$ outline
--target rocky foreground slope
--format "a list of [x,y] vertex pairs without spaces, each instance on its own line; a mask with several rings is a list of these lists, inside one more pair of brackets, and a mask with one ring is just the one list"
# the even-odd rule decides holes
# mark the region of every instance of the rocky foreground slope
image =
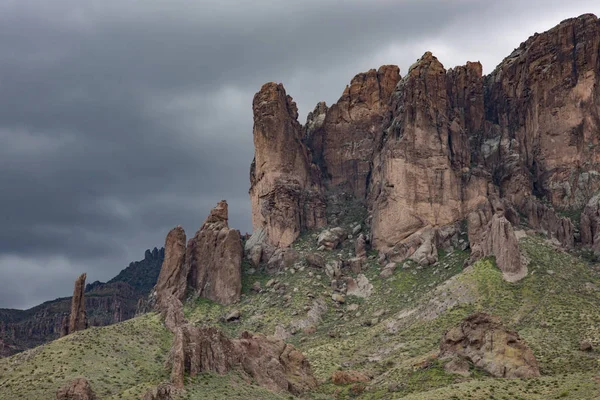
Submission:
[[600,138],[600,22],[594,15],[582,15],[526,40],[487,77],[478,62],[448,70],[428,51],[401,77],[397,66],[384,66],[356,76],[335,105],[318,104],[302,127],[295,104],[281,84],[267,83],[253,100],[255,157],[250,174],[254,233],[247,239],[228,226],[228,203],[220,201],[191,240],[179,226],[167,234],[162,270],[146,306],[156,311],[116,325],[77,332],[48,344],[0,361],[0,397],[46,399],[81,388],[99,398],[156,400],[209,398],[404,399],[595,399],[600,394],[600,266],[598,262],[600,211],[597,145]]

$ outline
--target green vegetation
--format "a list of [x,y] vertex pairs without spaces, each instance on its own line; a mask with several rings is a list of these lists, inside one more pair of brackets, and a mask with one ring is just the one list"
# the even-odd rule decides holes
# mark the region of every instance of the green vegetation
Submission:
[[148,314],[141,317],[108,327],[94,328],[78,332],[50,343],[5,359],[0,359],[0,399],[34,399],[39,400],[54,399],[56,391],[66,383],[80,376],[85,376],[101,399],[138,399],[146,389],[168,378],[168,371],[164,365],[172,340],[171,334],[163,326],[157,314]]
[[[243,295],[239,304],[224,306],[201,298],[185,305],[186,319],[197,325],[214,325],[235,337],[245,330],[273,334],[279,325],[292,335],[286,340],[299,348],[309,360],[321,384],[316,390],[301,397],[309,399],[595,399],[600,393],[600,366],[598,352],[580,352],[579,345],[583,339],[600,346],[600,279],[596,266],[584,258],[557,250],[543,238],[530,236],[521,240],[520,245],[529,263],[527,277],[516,283],[505,282],[493,259],[488,257],[463,270],[468,253],[462,251],[440,252],[439,262],[430,267],[421,267],[411,262],[400,263],[392,276],[386,279],[379,278],[381,268],[371,254],[362,270],[373,286],[373,294],[367,299],[347,296],[344,305],[332,301],[329,281],[323,270],[309,267],[303,258],[310,252],[315,252],[317,232],[308,232],[293,245],[301,256],[295,266],[272,276],[244,264]],[[0,362],[0,397],[13,399],[50,398],[57,388],[75,376],[86,376],[102,399],[135,399],[148,387],[169,378],[164,365],[171,337],[154,314],[109,327],[90,329]],[[536,355],[543,377],[529,380],[497,380],[471,365],[471,377],[450,374],[443,368],[446,361],[436,358],[440,339],[444,332],[475,311],[483,311],[499,316],[509,328],[517,330]],[[239,371],[222,376],[207,374],[187,378],[186,390],[180,399],[227,399],[231,398],[290,399],[294,396],[268,392]],[[370,382],[336,386],[330,381],[331,373],[341,369],[358,370],[374,378]],[[316,300],[326,304],[327,309],[313,329],[293,329],[290,324],[304,319]],[[320,252],[329,260],[347,257],[352,250],[349,241],[340,250]],[[241,312],[241,321],[226,322],[224,316],[235,308]],[[259,294],[251,291],[255,281],[263,288]]]

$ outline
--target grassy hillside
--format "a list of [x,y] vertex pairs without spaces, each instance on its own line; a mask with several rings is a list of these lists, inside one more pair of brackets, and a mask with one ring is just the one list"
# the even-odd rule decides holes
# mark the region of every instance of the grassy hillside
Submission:
[[[321,270],[310,268],[302,261],[305,254],[314,251],[314,234],[307,234],[294,245],[301,255],[298,265],[273,276],[245,267],[242,302],[226,307],[201,299],[185,305],[186,316],[191,323],[216,325],[232,336],[244,330],[273,334],[279,326],[292,334],[287,340],[302,350],[310,361],[321,384],[316,391],[303,395],[308,399],[595,399],[600,397],[600,366],[598,353],[579,351],[580,341],[588,340],[600,347],[600,281],[597,268],[578,256],[562,252],[540,237],[526,237],[519,243],[529,262],[529,276],[516,284],[505,282],[491,257],[463,270],[463,262],[469,254],[459,251],[442,254],[437,265],[422,268],[410,263],[398,267],[389,279],[379,279],[380,266],[371,258],[364,273],[373,285],[373,294],[367,299],[348,296],[344,304],[332,302],[329,280]],[[169,378],[164,365],[171,336],[162,326],[156,315],[152,314],[110,327],[90,329],[0,362],[0,399],[52,398],[53,391],[71,378],[84,375],[103,399],[134,399],[148,386]],[[538,359],[543,377],[529,380],[500,380],[472,367],[472,376],[467,378],[445,372],[444,361],[436,358],[441,336],[449,328],[474,311],[485,311],[499,316],[507,326],[518,331]],[[182,399],[228,399],[232,398],[289,399],[291,395],[270,393],[239,373],[233,372],[225,376],[205,374],[189,379]],[[339,386],[330,383],[331,373],[341,369],[360,370],[373,378],[369,383]],[[316,301],[325,305],[320,322],[296,328]],[[241,312],[240,322],[225,322],[224,316],[234,308]],[[326,255],[331,259],[347,253],[347,248]],[[250,287],[260,281],[262,293],[253,293]]]
[[103,399],[136,399],[148,387],[168,378],[168,373],[164,365],[172,339],[170,333],[163,327],[157,314],[147,315],[107,327],[93,328],[79,332],[5,359],[0,359],[0,399],[34,399],[38,400],[54,399],[56,390],[76,377],[83,376],[89,380],[96,393]]

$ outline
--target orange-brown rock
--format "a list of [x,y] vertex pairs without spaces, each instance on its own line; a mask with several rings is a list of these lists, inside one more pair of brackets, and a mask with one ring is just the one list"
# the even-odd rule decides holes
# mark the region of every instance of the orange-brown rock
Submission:
[[360,371],[347,370],[345,371],[336,371],[332,374],[331,379],[332,383],[336,385],[345,385],[353,383],[357,383],[359,382],[366,383],[370,380],[368,376]]
[[[502,190],[521,196],[523,191],[542,196],[558,209],[582,208],[590,197],[600,188],[600,176],[596,172],[600,166],[600,138],[597,133],[600,128],[600,88],[599,79],[600,21],[593,15],[588,14],[566,20],[554,28],[542,34],[536,34],[523,43],[486,78],[486,114],[490,125],[487,140],[487,155]],[[520,203],[512,197],[512,203]]]
[[326,221],[324,200],[320,183],[320,172],[317,166],[311,163],[308,148],[302,143],[302,126],[297,122],[298,114],[296,105],[281,84],[266,83],[255,96],[253,101],[255,158],[252,164],[250,176],[251,184],[250,193],[252,209],[252,221],[255,232],[264,230],[267,244],[278,247],[288,247],[303,230],[324,226]]
[[330,189],[339,188],[350,192],[360,199],[364,199],[366,195],[370,170],[376,139],[381,133],[381,125],[389,109],[389,101],[392,93],[400,78],[399,68],[394,65],[384,65],[377,70],[372,69],[367,72],[356,75],[344,91],[338,102],[327,109],[323,103],[319,103],[307,120],[306,129],[307,142],[313,153],[313,159],[320,166],[325,178],[325,182]]
[[56,396],[56,400],[96,400],[97,398],[92,389],[88,381],[84,378],[78,378],[68,383],[63,387],[57,391]]
[[75,282],[73,295],[72,299],[70,316],[69,320],[68,333],[72,333],[81,330],[87,329],[88,325],[87,317],[85,307],[85,287],[86,273],[80,275]]
[[496,377],[507,378],[528,378],[540,376],[538,363],[532,351],[516,332],[508,330],[503,327],[500,318],[483,313],[476,313],[466,318],[457,326],[447,331],[443,336],[440,346],[440,357],[453,357],[457,356],[467,359],[478,367],[483,369]]
[[[391,118],[379,145],[380,149],[374,159],[370,200],[373,217],[372,222],[373,244],[375,248],[387,252],[417,231],[451,224],[463,218],[480,203],[486,201],[488,189],[488,177],[481,171],[469,168],[468,134],[470,129],[479,129],[483,103],[478,100],[482,91],[481,66],[477,63],[471,63],[448,74],[441,63],[428,51],[410,70],[397,86],[392,98]],[[471,95],[476,100],[471,102]]]
[[241,293],[241,267],[243,255],[243,248],[239,231],[228,227],[228,206],[226,201],[222,200],[210,213],[203,225],[193,238],[189,241],[186,254],[186,263],[189,273],[187,280],[190,286],[198,295],[223,304],[230,304],[239,300]]
[[165,256],[155,288],[156,298],[156,306],[161,310],[166,309],[167,305],[167,300],[172,296],[182,301],[186,291],[187,283],[188,267],[185,262],[186,250],[186,235],[184,230],[180,225],[170,231],[165,240]]
[[293,346],[273,337],[268,337],[260,334],[254,335],[244,331],[238,339],[230,339],[217,329],[213,327],[196,327],[189,325],[185,325],[177,329],[171,355],[173,362],[171,381],[176,387],[183,388],[185,373],[194,376],[203,372],[210,372],[223,374],[233,369],[239,369],[249,375],[260,384],[273,391],[288,391],[295,394],[317,387],[317,382],[305,357]]

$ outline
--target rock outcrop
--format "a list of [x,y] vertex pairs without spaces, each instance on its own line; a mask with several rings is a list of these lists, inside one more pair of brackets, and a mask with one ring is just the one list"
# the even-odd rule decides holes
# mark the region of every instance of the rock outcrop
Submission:
[[166,238],[165,249],[165,258],[153,296],[155,300],[154,307],[164,314],[173,309],[173,303],[181,303],[189,290],[193,295],[200,296],[227,305],[238,301],[241,294],[241,265],[244,252],[239,231],[229,228],[228,223],[228,206],[226,201],[222,200],[211,211],[201,227],[193,238],[189,240],[186,248],[186,236],[183,228],[177,227],[170,231]]
[[460,325],[449,330],[443,336],[440,347],[440,357],[446,357],[451,358],[457,356],[469,360],[476,366],[483,369],[496,377],[505,378],[528,378],[540,376],[538,364],[533,352],[522,340],[516,332],[508,330],[502,326],[500,318],[482,313],[478,313],[465,318]]
[[75,282],[73,295],[71,303],[71,311],[70,313],[68,330],[67,334],[82,330],[87,329],[88,325],[85,304],[85,282],[87,275],[84,273],[78,277],[78,278]]
[[522,262],[518,242],[511,223],[506,217],[503,204],[499,201],[493,201],[494,213],[490,204],[484,204],[474,211],[470,213],[467,219],[467,224],[469,240],[471,248],[471,262],[486,256],[494,256],[498,266],[503,273],[504,278],[509,281],[514,282],[526,276],[527,272],[527,268]]
[[400,78],[399,67],[392,65],[384,65],[377,70],[372,69],[367,72],[356,75],[344,91],[338,102],[327,109],[324,103],[319,103],[312,114],[308,118],[306,126],[306,140],[313,153],[313,159],[320,167],[324,177],[324,181],[328,188],[346,190],[363,200],[366,196],[370,174],[370,167],[377,138],[381,132],[381,126],[389,108],[389,100],[394,89]]
[[583,211],[580,218],[580,232],[582,244],[591,248],[596,254],[600,254],[600,194],[597,194],[590,199]]
[[171,356],[173,363],[171,381],[178,389],[183,387],[185,373],[194,376],[203,372],[210,372],[223,374],[233,369],[238,368],[249,375],[260,384],[273,391],[288,391],[295,394],[317,387],[317,382],[305,357],[293,346],[273,337],[268,337],[260,334],[254,335],[244,331],[238,339],[229,339],[220,331],[213,327],[196,327],[189,325],[185,325],[178,328],[176,333]]
[[172,400],[177,393],[177,389],[173,385],[169,383],[161,383],[155,388],[150,389],[146,392],[142,398],[142,400]]
[[252,208],[252,219],[254,231],[264,230],[266,243],[276,247],[287,247],[305,230],[324,226],[326,222],[325,203],[320,182],[320,172],[318,167],[311,162],[308,148],[302,143],[302,126],[297,122],[298,114],[296,105],[281,84],[267,82],[255,96],[253,101],[255,157],[251,167],[250,178],[251,182],[250,193]]
[[97,398],[92,389],[88,381],[84,378],[78,378],[67,384],[56,392],[56,400],[96,400]]
[[155,287],[156,305],[160,310],[166,307],[166,301],[172,296],[180,300],[184,298],[187,286],[188,265],[186,263],[186,235],[184,230],[181,226],[177,226],[170,231],[165,240],[165,255],[162,267]]
[[475,62],[459,68],[456,72],[448,73],[437,59],[429,51],[409,69],[408,73],[397,86],[391,101],[391,117],[378,145],[379,150],[374,158],[370,199],[373,217],[372,222],[373,246],[387,253],[410,236],[423,229],[441,227],[465,218],[468,212],[487,199],[489,177],[482,171],[470,167],[469,129],[480,129],[483,104],[480,100],[482,89],[481,65]]
[[239,231],[229,228],[228,223],[228,207],[227,202],[223,200],[212,210],[200,229],[193,238],[189,241],[186,253],[186,261],[188,274],[187,281],[196,294],[222,304],[230,304],[239,300],[241,293],[241,267],[243,255],[243,248]]

